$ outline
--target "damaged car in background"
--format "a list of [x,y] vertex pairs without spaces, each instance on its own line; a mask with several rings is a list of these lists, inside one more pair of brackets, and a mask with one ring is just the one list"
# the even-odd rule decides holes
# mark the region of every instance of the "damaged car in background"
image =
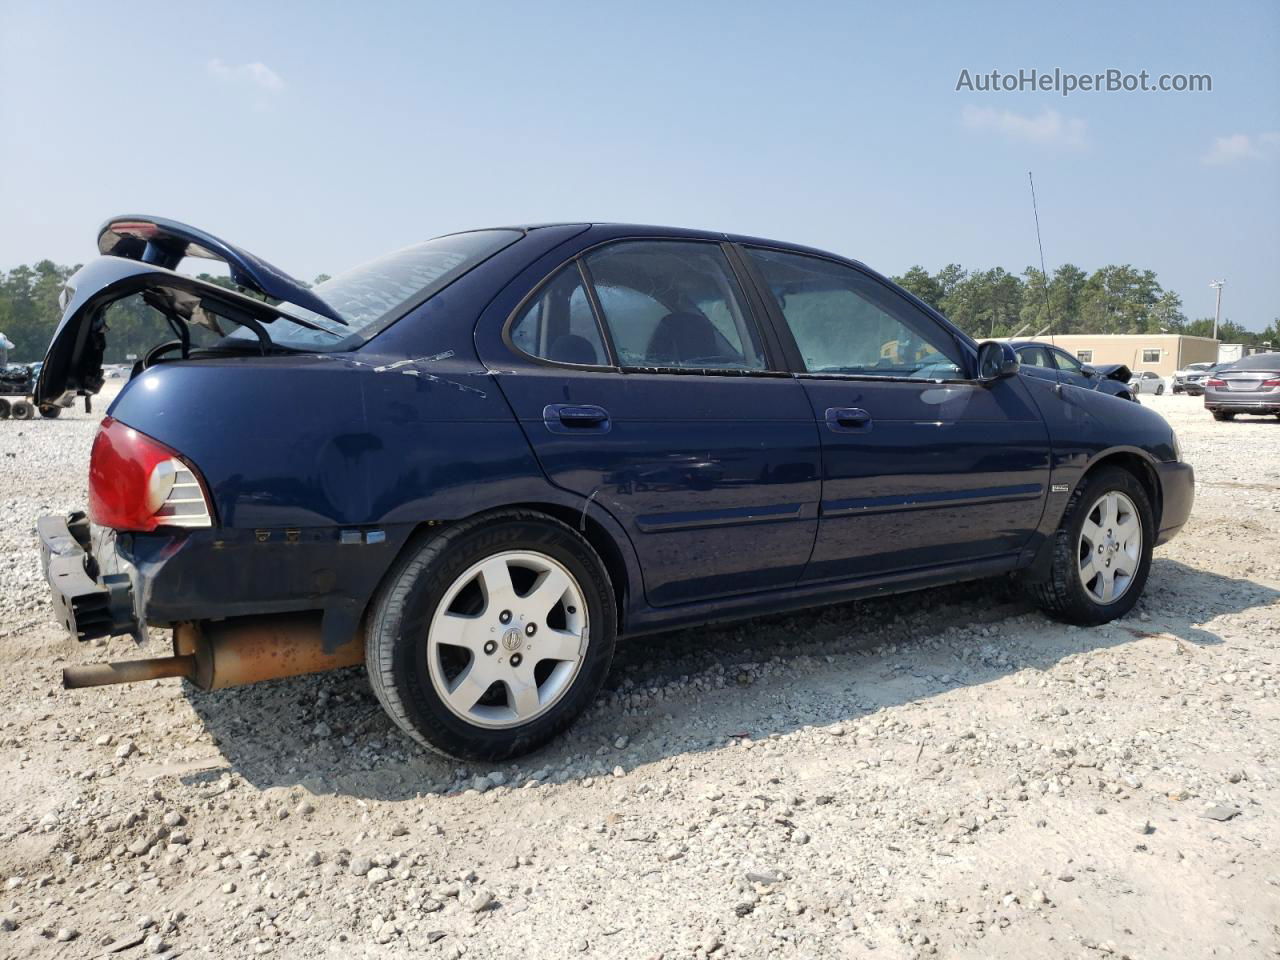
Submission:
[[[991,576],[1015,575],[1051,616],[1088,626],[1122,617],[1139,600],[1155,548],[1184,527],[1195,487],[1170,426],[1155,413],[1072,379],[1070,370],[1029,376],[1010,343],[975,342],[936,311],[858,262],[794,244],[678,228],[576,223],[478,230],[443,236],[393,253],[310,288],[252,254],[202,230],[152,216],[111,219],[98,235],[99,257],[73,275],[35,392],[40,402],[63,404],[101,389],[113,304],[139,297],[168,330],[140,359],[104,417],[92,447],[87,512],[39,518],[42,557],[58,617],[76,640],[171,629],[172,656],[67,667],[69,688],[178,676],[204,690],[361,664],[389,716],[418,743],[453,756],[500,760],[544,745],[591,703],[606,678],[617,638]],[[223,260],[238,290],[198,280],[176,270],[187,257]]]

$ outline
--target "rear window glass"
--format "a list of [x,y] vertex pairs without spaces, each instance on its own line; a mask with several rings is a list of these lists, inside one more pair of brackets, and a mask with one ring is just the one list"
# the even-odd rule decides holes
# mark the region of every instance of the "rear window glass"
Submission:
[[1225,370],[1280,370],[1280,353],[1268,353],[1266,354],[1256,354],[1236,360],[1229,365]]
[[[313,291],[346,322],[345,326],[293,304],[284,304],[281,309],[323,328],[317,331],[281,319],[267,328],[273,342],[316,349],[343,349],[373,336],[417,302],[425,300],[523,235],[519,230],[481,230],[435,238],[379,257],[314,286]],[[239,329],[233,337],[256,339],[250,331]]]

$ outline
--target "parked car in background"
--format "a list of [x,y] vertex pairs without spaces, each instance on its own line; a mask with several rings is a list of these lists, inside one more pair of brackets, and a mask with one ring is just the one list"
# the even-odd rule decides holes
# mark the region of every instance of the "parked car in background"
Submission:
[[1194,396],[1202,395],[1204,391],[1204,380],[1220,365],[1215,362],[1189,364],[1186,368],[1176,371],[1173,379],[1172,392],[1176,394],[1184,392]]
[[1055,382],[1065,383],[1131,400],[1135,399],[1134,392],[1130,387],[1130,369],[1122,364],[1093,367],[1083,363],[1064,350],[1042,341],[1010,340],[1010,344],[1014,349],[1025,373]]
[[1280,352],[1251,355],[1218,367],[1205,382],[1204,404],[1217,421],[1231,421],[1237,414],[1280,415]]
[[[110,406],[92,448],[86,514],[44,516],[38,523],[44,566],[60,621],[78,639],[173,627],[173,657],[67,668],[63,682],[76,687],[179,675],[206,689],[363,663],[386,712],[414,740],[448,755],[496,760],[533,750],[563,730],[594,698],[608,674],[616,638],[1014,572],[1050,615],[1083,626],[1108,622],[1131,611],[1147,579],[1153,548],[1181,530],[1190,513],[1195,483],[1167,421],[1141,406],[1023,374],[1010,344],[974,341],[930,307],[860,263],[803,246],[713,232],[649,226],[575,223],[467,231],[411,246],[309,288],[253,255],[195,228],[154,217],[119,217],[102,227],[96,258],[71,277],[36,393],[51,404],[101,389],[107,306],[139,292],[185,336],[153,346]],[[187,256],[223,258],[244,294],[173,270]]]
[[1159,395],[1164,395],[1166,386],[1164,378],[1152,371],[1144,371],[1132,376],[1129,381],[1129,385],[1135,395],[1145,393]]

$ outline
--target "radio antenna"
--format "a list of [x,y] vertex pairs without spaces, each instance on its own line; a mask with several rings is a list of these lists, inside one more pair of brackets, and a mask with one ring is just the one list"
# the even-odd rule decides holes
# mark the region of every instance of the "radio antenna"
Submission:
[[1032,172],[1028,170],[1028,176],[1030,187],[1039,253],[1041,269],[1042,293],[1042,299],[1048,325],[1048,330],[1051,342],[1056,348],[1056,341],[1054,335],[1053,320],[1049,305],[1047,290],[1048,280],[1043,249],[1034,182]]

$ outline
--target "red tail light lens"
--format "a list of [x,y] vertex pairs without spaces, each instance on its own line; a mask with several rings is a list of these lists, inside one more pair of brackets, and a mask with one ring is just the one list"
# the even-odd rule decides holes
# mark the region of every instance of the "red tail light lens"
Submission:
[[1226,381],[1215,378],[1206,380],[1206,386],[1214,387],[1217,388],[1226,386]]
[[199,474],[174,451],[155,440],[108,416],[102,421],[91,451],[89,482],[89,517],[96,524],[118,530],[146,532],[161,526],[206,527],[212,525],[209,503]]
[[1269,379],[1262,382],[1261,387],[1270,388],[1280,387],[1280,378],[1275,378],[1273,379]]

